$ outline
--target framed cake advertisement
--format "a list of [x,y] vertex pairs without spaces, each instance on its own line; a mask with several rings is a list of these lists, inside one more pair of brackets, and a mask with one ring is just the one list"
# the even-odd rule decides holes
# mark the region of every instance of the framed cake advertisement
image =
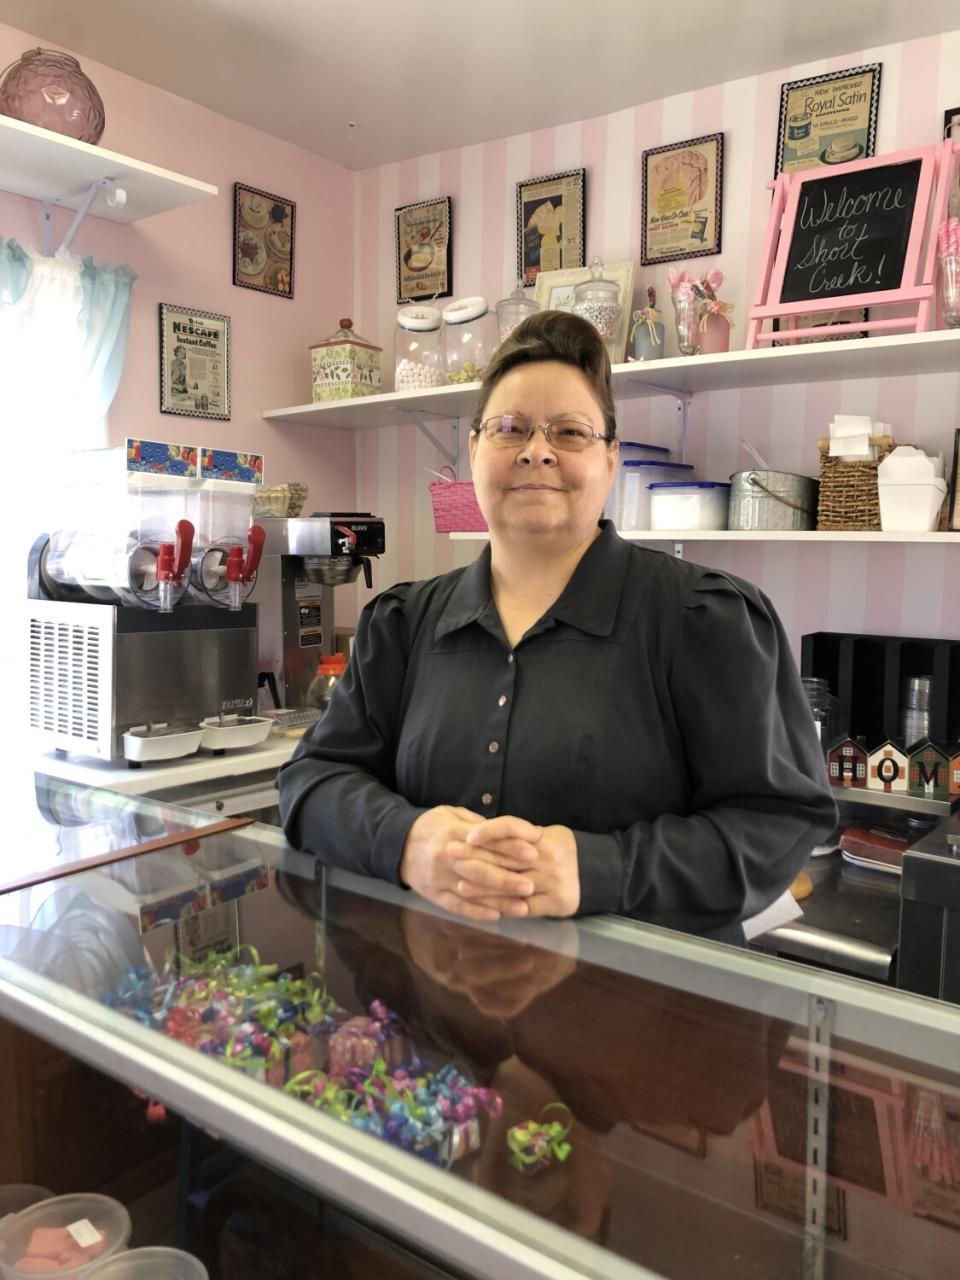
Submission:
[[721,250],[723,181],[723,133],[717,133],[644,151],[642,155],[642,224],[641,264],[648,265],[719,254]]
[[294,263],[296,207],[294,201],[236,182],[234,188],[234,227],[233,282],[236,286],[250,288],[279,297],[292,299],[294,292]]
[[517,272],[525,287],[534,285],[540,272],[583,267],[585,263],[585,169],[581,168],[518,182],[516,192],[517,250]]
[[775,176],[783,172],[793,172],[840,164],[874,156],[882,63],[874,63],[839,72],[827,73],[786,83],[781,86],[779,122]]
[[446,196],[397,208],[394,212],[397,304],[431,301],[435,298],[453,296],[452,221],[451,197]]

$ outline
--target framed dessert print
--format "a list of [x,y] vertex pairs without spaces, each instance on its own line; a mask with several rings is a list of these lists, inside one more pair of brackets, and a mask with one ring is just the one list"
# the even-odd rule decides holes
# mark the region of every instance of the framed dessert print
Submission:
[[839,72],[827,73],[782,84],[775,175],[844,163],[874,156],[882,63],[874,63]]
[[642,232],[641,263],[647,265],[718,254],[721,250],[723,179],[723,133],[718,133],[644,151],[642,157]]
[[296,203],[287,199],[237,182],[234,187],[234,227],[233,282],[236,286],[250,288],[279,297],[293,298]]
[[159,307],[160,329],[160,412],[215,420],[229,420],[231,416],[229,355],[230,321],[229,316],[162,303]]
[[585,260],[585,169],[580,168],[517,183],[516,195],[517,247],[517,275],[526,287],[534,285],[540,272],[584,267]]
[[[546,271],[537,274],[535,288],[535,299],[540,310],[560,310],[570,312],[573,307],[575,286],[591,279],[591,268],[583,267],[579,269]],[[607,264],[603,265],[602,278],[617,282],[620,308],[619,326],[615,337],[607,342],[611,363],[622,363],[624,359],[628,324],[632,308],[635,273],[635,263],[630,261],[625,263]]]
[[452,296],[453,283],[452,232],[451,198],[447,196],[398,208],[394,212],[397,304],[431,300],[435,298]]

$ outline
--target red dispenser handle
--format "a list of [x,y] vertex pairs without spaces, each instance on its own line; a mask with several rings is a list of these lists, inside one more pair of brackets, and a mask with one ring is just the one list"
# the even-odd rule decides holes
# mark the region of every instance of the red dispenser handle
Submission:
[[234,545],[229,548],[225,569],[225,577],[228,582],[234,582],[243,580],[244,566],[243,549],[238,545]]
[[158,582],[168,581],[173,577],[174,561],[174,543],[160,543],[156,565],[156,577]]
[[255,524],[248,529],[248,548],[246,558],[242,567],[242,581],[247,584],[257,572],[262,556],[265,537],[265,531],[262,526]]
[[[177,524],[172,576],[174,581],[179,585],[190,564],[195,530],[191,522],[183,518]],[[158,570],[158,581],[160,576]]]

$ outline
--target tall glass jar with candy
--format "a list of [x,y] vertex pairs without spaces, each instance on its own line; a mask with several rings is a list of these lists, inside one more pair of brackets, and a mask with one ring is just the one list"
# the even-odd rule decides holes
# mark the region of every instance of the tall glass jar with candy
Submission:
[[573,313],[591,322],[601,335],[607,348],[611,361],[616,359],[618,338],[622,321],[622,309],[620,305],[618,283],[603,278],[603,263],[599,257],[595,257],[590,266],[591,278],[574,287]]
[[444,358],[448,379],[452,384],[481,380],[487,364],[498,343],[495,319],[484,297],[477,296],[456,300],[443,308],[443,342]]
[[432,306],[414,305],[401,310],[397,313],[395,332],[395,390],[402,391],[437,387],[447,382],[441,342],[441,311]]

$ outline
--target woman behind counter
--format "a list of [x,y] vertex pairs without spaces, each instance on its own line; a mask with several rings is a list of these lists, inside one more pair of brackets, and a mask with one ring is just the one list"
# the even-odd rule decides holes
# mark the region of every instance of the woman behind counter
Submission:
[[332,864],[408,886],[447,910],[476,920],[611,912],[724,940],[742,941],[741,921],[769,906],[789,885],[813,846],[833,829],[836,812],[808,705],[779,620],[763,593],[739,579],[624,541],[601,515],[619,458],[609,361],[601,338],[589,323],[565,312],[541,312],[524,321],[497,351],[482,383],[469,446],[477,498],[490,529],[489,545],[471,565],[427,581],[398,584],[367,605],[359,620],[352,659],[323,719],[310,730],[279,777],[280,807],[289,842]]

